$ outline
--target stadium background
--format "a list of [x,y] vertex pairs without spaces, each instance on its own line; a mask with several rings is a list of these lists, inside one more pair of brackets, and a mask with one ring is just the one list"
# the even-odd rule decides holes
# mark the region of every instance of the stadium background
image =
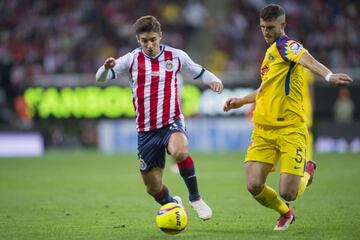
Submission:
[[[272,211],[259,207],[246,190],[242,163],[252,126],[250,119],[252,106],[225,115],[220,109],[228,96],[240,96],[259,86],[259,69],[266,46],[258,25],[258,11],[269,1],[261,0],[148,1],[144,0],[76,0],[1,0],[0,6],[0,239],[169,239],[156,228],[154,217],[159,206],[146,194],[138,172],[138,162],[136,156],[136,133],[130,94],[126,78],[106,84],[95,84],[95,72],[108,55],[117,57],[138,46],[132,28],[133,22],[142,15],[153,14],[162,22],[165,43],[186,50],[192,58],[222,78],[225,86],[224,94],[214,95],[200,83],[183,76],[182,107],[186,117],[193,159],[195,159],[201,192],[215,212],[212,221],[203,222],[189,209],[190,223],[186,231],[175,238],[183,239],[358,239],[360,232],[360,193],[355,186],[359,182],[360,156],[360,83],[359,79],[360,37],[359,1],[292,0],[274,1],[283,5],[288,15],[287,34],[300,40],[315,57],[335,71],[345,71],[353,77],[355,83],[343,90],[329,86],[323,79],[315,79],[314,133],[317,151],[314,155],[319,167],[313,184],[300,200],[292,203],[298,215],[295,224],[285,233],[273,233],[272,228],[278,215]],[[180,177],[166,169],[165,180],[172,193],[185,197],[187,193]],[[336,101],[351,111],[337,112],[341,119],[336,120],[334,110]],[[277,190],[278,174],[272,174],[268,183]]]
[[[0,121],[2,132],[11,133],[38,132],[34,139],[43,139],[46,148],[98,148],[109,152],[127,150],[136,151],[136,144],[127,144],[136,138],[133,120],[134,113],[131,104],[130,91],[126,78],[110,83],[113,87],[105,91],[110,86],[95,84],[94,73],[108,55],[118,57],[138,47],[131,24],[140,16],[146,14],[155,15],[161,21],[164,34],[163,43],[186,50],[192,58],[222,78],[226,89],[223,95],[217,96],[204,90],[204,86],[184,75],[183,109],[186,116],[190,116],[189,133],[193,132],[192,148],[199,151],[245,149],[251,127],[249,120],[251,107],[229,114],[222,113],[221,106],[228,96],[242,96],[259,85],[259,68],[266,46],[258,26],[258,11],[267,1],[145,1],[136,0],[132,1],[2,1],[0,5],[1,12],[0,59],[1,77],[0,102],[1,106]],[[330,86],[321,79],[315,78],[314,123],[315,142],[318,150],[360,151],[359,126],[360,111],[359,78],[360,47],[359,18],[359,3],[355,1],[318,1],[279,1],[287,11],[287,34],[294,37],[304,44],[315,57],[334,71],[343,71],[348,73],[356,80],[343,95],[348,95],[355,107],[345,123],[336,122],[334,116],[334,106],[340,90]],[[217,142],[200,143],[204,135],[214,139],[214,134],[225,139]],[[207,126],[213,125],[213,116],[217,119],[214,129]],[[236,136],[226,142],[231,133]],[[206,126],[201,130],[194,132],[200,126]]]

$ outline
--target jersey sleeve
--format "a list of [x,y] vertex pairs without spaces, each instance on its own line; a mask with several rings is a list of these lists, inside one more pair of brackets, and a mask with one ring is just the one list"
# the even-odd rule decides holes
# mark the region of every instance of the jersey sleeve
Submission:
[[131,53],[127,53],[127,54],[117,59],[116,59],[114,68],[110,69],[113,78],[112,79],[118,78],[121,75],[128,72],[133,59],[133,54]]
[[188,54],[181,50],[178,50],[179,57],[181,64],[181,70],[183,70],[190,75],[193,79],[197,79],[201,77],[205,71],[205,69],[200,65],[194,62],[188,55]]
[[282,41],[277,42],[277,49],[278,49],[281,56],[285,61],[289,61],[293,62],[298,63],[303,53],[304,53],[307,51],[300,43],[295,40],[291,39],[285,39]]
[[194,62],[184,51],[180,50],[180,54],[179,55],[182,67],[186,72],[192,76],[194,80],[199,79],[204,83],[206,84],[210,84],[214,82],[222,83],[220,79],[211,72],[207,70],[200,65]]
[[106,70],[104,66],[103,64],[97,71],[96,74],[96,81],[101,82],[102,82],[110,80],[115,79],[124,73],[128,71],[132,62],[133,55],[130,53],[127,54],[115,60],[115,65],[113,68]]

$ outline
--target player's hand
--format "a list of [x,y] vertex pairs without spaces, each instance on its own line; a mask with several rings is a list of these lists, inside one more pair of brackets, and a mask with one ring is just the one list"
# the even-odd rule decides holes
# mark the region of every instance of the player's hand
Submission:
[[244,105],[241,101],[241,98],[228,98],[225,103],[223,108],[224,112],[228,112],[229,110],[239,108],[243,106]]
[[223,90],[223,86],[221,82],[212,82],[210,85],[210,87],[213,91],[218,93],[220,94]]
[[106,70],[113,68],[115,65],[115,59],[112,57],[108,58],[107,58],[104,63],[104,66]]
[[349,75],[342,73],[335,73],[330,76],[330,81],[329,81],[332,85],[337,86],[345,86],[349,84],[353,81]]

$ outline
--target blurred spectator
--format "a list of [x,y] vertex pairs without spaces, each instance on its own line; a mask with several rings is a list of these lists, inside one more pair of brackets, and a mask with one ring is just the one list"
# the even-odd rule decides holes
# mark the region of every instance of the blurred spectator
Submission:
[[183,16],[185,20],[185,22],[190,31],[198,29],[204,27],[208,16],[208,11],[205,5],[199,0],[194,0],[196,1],[189,1],[186,5],[183,10]]
[[84,120],[81,126],[80,133],[80,140],[82,144],[82,146],[87,147],[92,147],[96,146],[98,142],[96,129],[97,127],[96,121],[92,120]]
[[[287,25],[289,26],[287,34],[299,40],[315,56],[326,65],[331,67],[335,66],[345,68],[358,67],[360,62],[360,39],[358,30],[360,27],[359,2],[350,0],[340,1],[334,1],[318,0],[314,1],[286,0],[276,1],[283,6],[287,13]],[[265,45],[261,35],[254,32],[260,32],[259,26],[258,11],[268,2],[261,0],[245,0],[241,1],[233,0],[229,6],[229,13],[228,18],[224,24],[228,25],[227,30],[224,34],[230,36],[232,49],[227,53],[230,55],[231,63],[237,62],[240,69],[245,65],[249,68],[258,68],[262,56],[258,56],[263,50],[260,46]],[[241,48],[242,53],[236,50]]]
[[32,127],[33,127],[33,120],[30,113],[28,108],[25,102],[24,96],[18,95],[14,100],[14,105],[16,116],[18,117],[17,120],[17,126],[21,129],[28,129]]
[[[215,5],[223,9],[214,9],[214,4],[206,1],[181,0],[155,0],[151,1],[141,0],[87,0],[71,1],[55,0],[49,1],[31,0],[27,1],[13,0],[1,2],[0,29],[0,53],[7,52],[16,67],[12,69],[12,82],[17,86],[32,83],[33,76],[39,74],[92,73],[103,60],[104,56],[112,55],[118,56],[134,48],[132,26],[134,20],[140,16],[149,14],[157,16],[163,24],[164,40],[173,46],[186,49],[194,31],[202,29],[215,34],[206,36],[202,39],[214,43],[205,56],[199,56],[206,59],[220,58],[220,60],[213,60],[208,64],[213,68],[222,71],[239,69],[257,72],[265,45],[259,27],[258,11],[268,2],[264,0],[228,0]],[[288,34],[302,42],[319,60],[330,66],[347,67],[358,67],[360,62],[360,38],[357,29],[360,29],[359,2],[351,0],[335,1],[318,0],[314,1],[284,0],[278,2],[283,5],[287,12],[287,21],[290,28]],[[210,16],[210,10],[215,12]]]
[[341,88],[340,88],[338,93],[338,97],[335,102],[334,107],[334,118],[337,123],[345,124],[349,124],[353,121],[354,109],[354,104],[352,100],[350,95],[350,91],[347,88],[343,87]]
[[[35,83],[38,75],[47,74],[92,74],[108,55],[117,57],[139,46],[134,40],[133,23],[141,15],[154,15],[162,22],[163,42],[172,46],[189,51],[193,58],[207,62],[207,69],[220,73],[226,71],[235,71],[235,79],[239,70],[243,71],[255,81],[258,81],[260,61],[267,46],[263,39],[259,26],[259,10],[270,1],[264,0],[234,0],[216,1],[194,0],[81,0],[74,1],[63,0],[6,0],[0,2],[0,124],[6,128],[9,126],[22,129],[31,127],[37,123],[37,119],[31,119],[22,97],[17,97],[22,88]],[[322,0],[280,0],[275,2],[283,5],[287,13],[288,35],[296,38],[318,59],[329,67],[354,68],[359,67],[360,59],[360,2],[353,0],[332,1]],[[54,128],[38,122],[43,132],[47,132],[47,142],[54,146],[77,145],[76,141],[68,136],[68,132],[79,132],[83,146],[92,146],[96,144],[95,123],[90,120],[78,126],[73,123],[74,129],[67,130],[64,123],[56,122]],[[334,116],[338,122],[352,122],[354,107],[348,89],[340,89],[339,97],[334,107]],[[89,84],[94,84],[93,79],[89,79]],[[197,48],[206,50],[197,52]]]
[[[8,53],[16,66],[12,72],[12,81],[15,85],[20,86],[32,83],[34,75],[43,74],[86,73],[92,73],[105,56],[111,55],[116,56],[137,47],[129,38],[133,38],[132,24],[140,15],[151,14],[159,17],[164,23],[163,29],[176,28],[181,34],[171,34],[163,39],[170,40],[175,47],[184,47],[176,44],[183,45],[188,34],[184,33],[185,25],[184,19],[181,15],[186,1],[175,0],[171,1],[153,0],[155,1],[135,0],[120,1],[116,0],[87,0],[71,1],[55,0],[49,1],[31,0],[27,1],[13,0],[11,1],[2,1],[0,5],[1,10],[0,21],[0,53]],[[100,48],[97,46],[105,46]]]
[[172,2],[167,2],[169,3],[164,3],[161,8],[161,11],[163,22],[165,22],[165,24],[169,24],[174,25],[179,23],[181,18],[180,15],[180,9],[178,5],[176,3]]
[[13,85],[11,81],[11,74],[13,67],[11,55],[7,48],[5,46],[6,38],[9,37],[1,33],[0,34],[0,109],[1,107],[0,116],[0,123],[11,124],[11,120],[13,111],[14,110],[13,106],[13,102],[15,94],[15,90]]

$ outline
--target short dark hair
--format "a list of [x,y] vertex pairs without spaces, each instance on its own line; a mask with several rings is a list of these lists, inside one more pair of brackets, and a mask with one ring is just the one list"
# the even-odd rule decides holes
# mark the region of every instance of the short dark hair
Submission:
[[134,22],[134,27],[137,35],[138,35],[145,32],[152,32],[161,33],[161,25],[159,21],[153,16],[147,15],[148,16],[143,16],[136,20],[135,24]]
[[280,5],[276,4],[269,4],[261,10],[260,14],[260,18],[266,21],[273,20],[274,20],[281,16],[285,15],[285,11]]

